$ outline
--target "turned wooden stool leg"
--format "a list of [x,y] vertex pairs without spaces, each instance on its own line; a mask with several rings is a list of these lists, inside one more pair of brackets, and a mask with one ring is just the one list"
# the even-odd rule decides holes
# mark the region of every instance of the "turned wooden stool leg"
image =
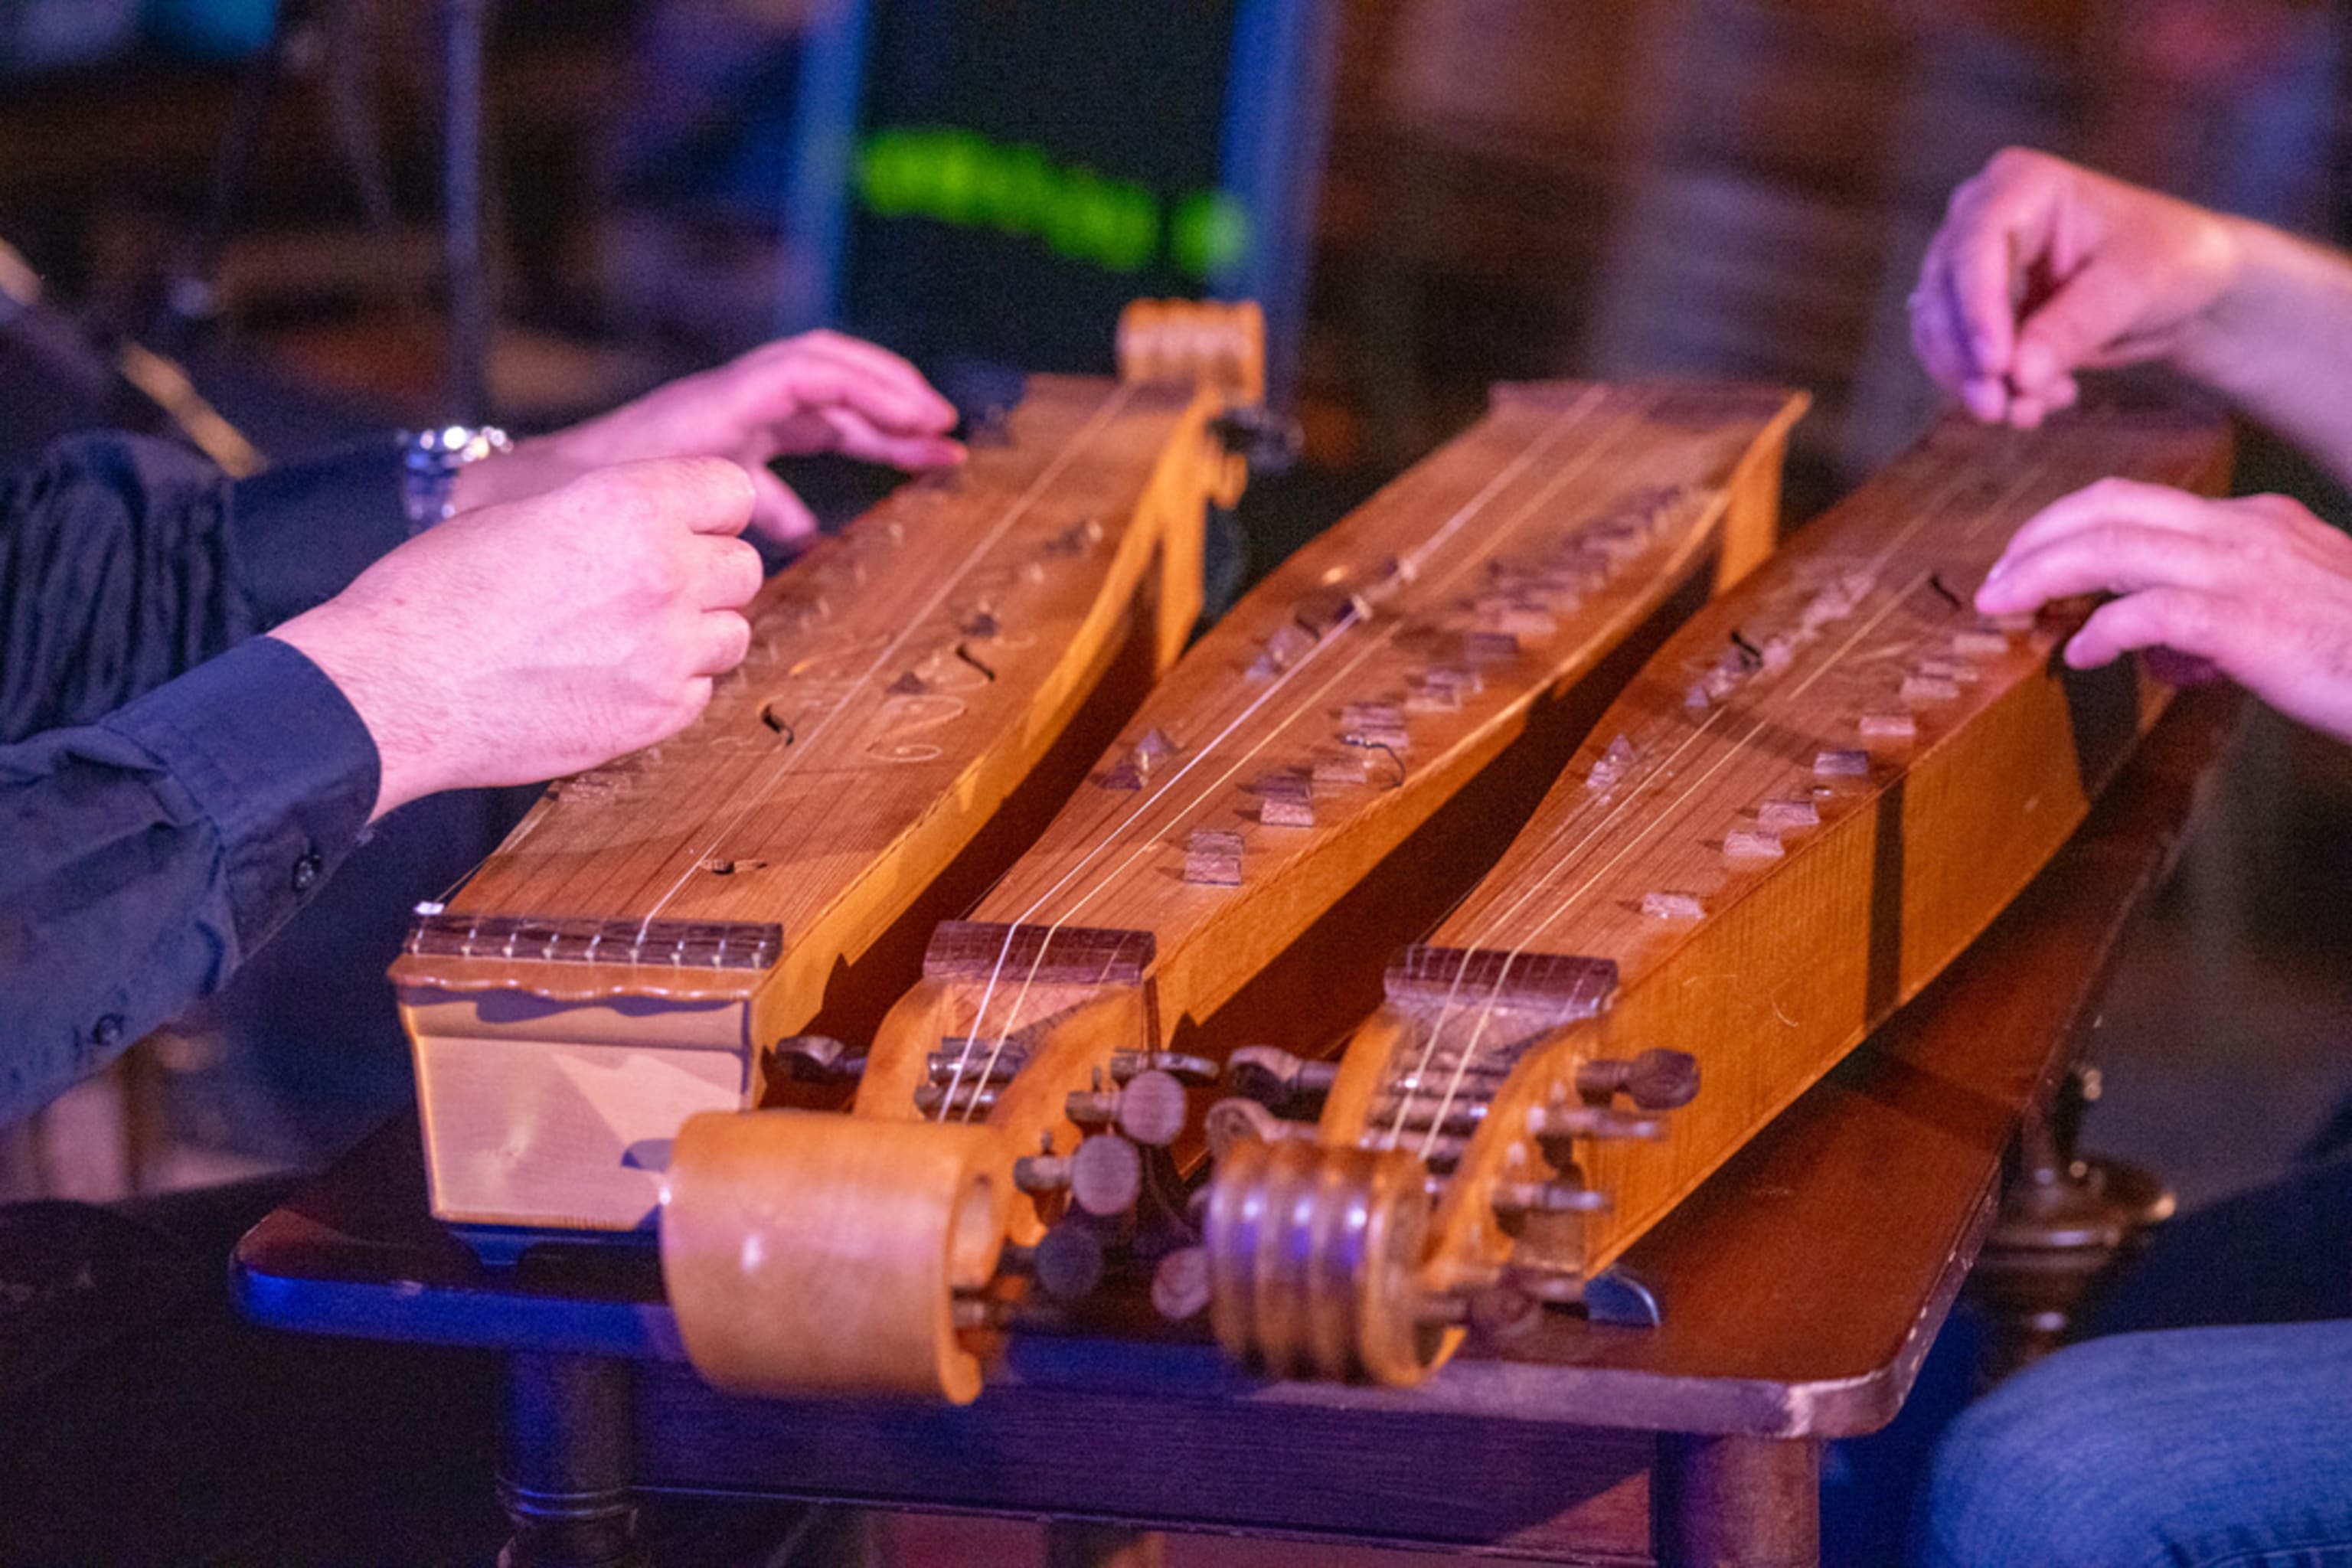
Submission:
[[633,1492],[631,1373],[626,1363],[610,1357],[525,1352],[510,1356],[507,1374],[506,1426],[498,1495],[513,1528],[509,1542],[499,1556],[499,1568],[648,1568],[649,1560],[638,1538]]
[[1811,1568],[1819,1563],[1821,1444],[1815,1440],[1663,1435],[1654,1488],[1653,1516],[1658,1559],[1664,1568]]
[[1969,1278],[1969,1290],[1989,1321],[1978,1370],[1979,1384],[1988,1387],[2050,1352],[2063,1341],[2093,1288],[2117,1262],[2143,1244],[2150,1228],[2172,1215],[2174,1194],[2152,1173],[2123,1163],[2077,1153],[2082,1116],[2100,1092],[2097,1069],[2080,1066],[2064,1077],[2050,1115],[2026,1127],[2016,1173],[2004,1195],[2001,1211]]

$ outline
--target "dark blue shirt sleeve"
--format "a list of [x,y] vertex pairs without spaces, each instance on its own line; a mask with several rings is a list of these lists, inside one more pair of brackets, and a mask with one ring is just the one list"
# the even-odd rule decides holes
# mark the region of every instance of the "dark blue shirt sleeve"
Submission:
[[330,679],[291,646],[258,637],[161,685],[93,724],[58,729],[0,749],[0,1124],[31,1110],[146,1032],[218,988],[246,955],[275,931],[355,846],[379,789],[377,751],[360,717]]
[[86,725],[265,629],[330,598],[407,533],[400,501],[400,446],[388,437],[234,482],[200,457],[167,442],[102,433],[57,442],[32,467],[0,477],[0,744],[58,728]]

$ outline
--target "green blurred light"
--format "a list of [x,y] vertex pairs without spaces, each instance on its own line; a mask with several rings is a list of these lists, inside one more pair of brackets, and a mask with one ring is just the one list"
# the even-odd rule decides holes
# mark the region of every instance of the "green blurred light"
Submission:
[[1034,145],[1003,145],[958,127],[894,127],[876,131],[860,145],[856,160],[856,189],[867,209],[880,217],[920,216],[962,227],[991,226],[1009,236],[1034,238],[1067,259],[1121,272],[1139,271],[1160,257],[1164,237],[1171,261],[1189,275],[1204,279],[1237,261],[1247,247],[1247,218],[1236,203],[1219,191],[1194,193],[1179,203],[1172,223],[1164,221],[1162,201],[1137,181],[1112,178],[1086,166],[1058,164]]
[[1248,215],[1237,200],[1222,190],[1193,193],[1179,204],[1173,219],[1171,247],[1175,265],[1191,276],[1206,279],[1229,274],[1246,256],[1250,241]]

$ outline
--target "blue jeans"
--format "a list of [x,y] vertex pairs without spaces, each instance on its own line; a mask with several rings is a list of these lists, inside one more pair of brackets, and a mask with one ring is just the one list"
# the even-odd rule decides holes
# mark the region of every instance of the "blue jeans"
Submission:
[[1958,1417],[1938,1448],[1914,1556],[1922,1568],[2352,1568],[2352,1321],[2129,1332],[2065,1349],[2011,1380]]

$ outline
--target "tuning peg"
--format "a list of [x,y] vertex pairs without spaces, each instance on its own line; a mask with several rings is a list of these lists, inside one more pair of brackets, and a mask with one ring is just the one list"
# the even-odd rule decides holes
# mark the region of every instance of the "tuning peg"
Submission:
[[767,1058],[767,1073],[773,1079],[795,1081],[837,1081],[856,1079],[866,1067],[866,1058],[863,1053],[853,1053],[841,1040],[816,1035],[797,1035],[779,1039]]
[[1124,1214],[1133,1208],[1141,1194],[1142,1160],[1136,1144],[1114,1132],[1086,1137],[1069,1161],[1068,1185],[1073,1202],[1085,1212],[1104,1218]]
[[1309,1062],[1278,1047],[1254,1046],[1239,1048],[1230,1057],[1225,1072],[1228,1086],[1237,1094],[1276,1109],[1297,1097],[1326,1095],[1336,1079],[1339,1065],[1329,1062]]
[[1286,1122],[1256,1100],[1234,1097],[1220,1100],[1210,1108],[1202,1121],[1213,1159],[1221,1159],[1234,1144],[1246,1138],[1270,1142],[1310,1131],[1305,1125]]
[[1107,1259],[1102,1240],[1090,1225],[1068,1220],[1045,1233],[1033,1252],[1032,1266],[1038,1283],[1048,1294],[1062,1301],[1076,1300],[1092,1293],[1103,1278]]
[[1508,1219],[1530,1214],[1593,1213],[1607,1209],[1611,1203],[1606,1194],[1578,1184],[1556,1179],[1552,1180],[1502,1183],[1494,1189],[1491,1201],[1497,1216]]
[[1124,1050],[1113,1053],[1109,1071],[1114,1083],[1126,1084],[1143,1072],[1154,1070],[1169,1073],[1188,1086],[1213,1083],[1218,1076],[1217,1064],[1202,1057],[1163,1051]]
[[1143,1145],[1164,1146],[1173,1142],[1186,1124],[1188,1107],[1184,1086],[1171,1073],[1155,1068],[1139,1072],[1121,1088],[1108,1090],[1099,1087],[1069,1094],[1064,1110],[1070,1120],[1086,1126],[1115,1123],[1126,1136]]
[[1197,1315],[1208,1306],[1212,1291],[1209,1259],[1204,1247],[1186,1247],[1163,1256],[1155,1269],[1150,1294],[1155,1310],[1170,1321],[1181,1321]]
[[1277,475],[1290,468],[1303,447],[1303,436],[1298,423],[1269,413],[1261,405],[1234,409],[1216,420],[1212,426],[1228,452],[1244,458],[1253,470],[1262,475]]
[[1617,1058],[1594,1058],[1582,1063],[1577,1069],[1576,1085],[1579,1093],[1589,1100],[1604,1102],[1621,1093],[1629,1097],[1639,1109],[1651,1111],[1669,1110],[1687,1104],[1696,1097],[1700,1086],[1699,1065],[1692,1055],[1680,1051],[1654,1048],[1644,1050],[1630,1061]]
[[[1661,1141],[1666,1134],[1666,1124],[1657,1118],[1635,1116],[1606,1107],[1579,1106],[1558,1103],[1532,1108],[1528,1113],[1528,1133],[1541,1143],[1581,1138],[1601,1141]],[[1555,1165],[1567,1163],[1555,1158]]]
[[1032,1195],[1040,1195],[1067,1189],[1071,1184],[1072,1157],[1054,1154],[1051,1151],[1051,1133],[1041,1139],[1040,1153],[1018,1158],[1013,1165],[1013,1182],[1017,1190]]
[[961,1331],[999,1331],[1007,1326],[1010,1314],[1008,1304],[1000,1299],[982,1294],[958,1291],[951,1301],[951,1321],[954,1328]]

